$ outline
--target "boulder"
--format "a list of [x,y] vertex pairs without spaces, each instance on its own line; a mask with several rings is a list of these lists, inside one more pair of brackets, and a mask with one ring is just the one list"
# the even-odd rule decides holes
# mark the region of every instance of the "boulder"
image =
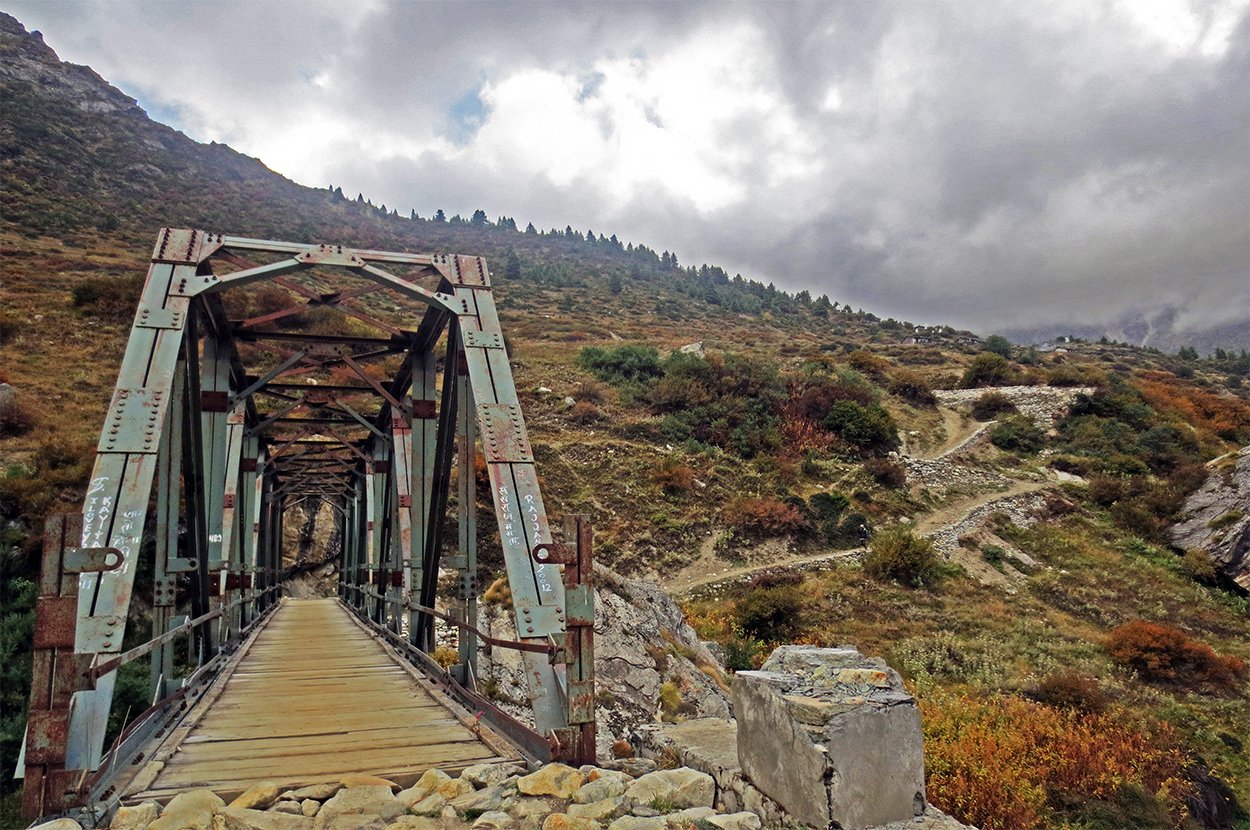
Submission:
[[624,795],[628,786],[633,780],[623,777],[600,777],[585,784],[572,794],[572,799],[575,803],[582,804],[592,803],[616,796]]
[[737,673],[733,688],[738,727],[738,756],[744,773],[758,789],[777,802],[798,821],[817,827],[839,826],[845,830],[858,830],[913,818],[924,811],[923,748],[919,712],[913,698],[904,689],[900,677],[880,660],[867,658],[851,647],[782,646],[773,652],[760,671]]
[[623,816],[611,822],[606,830],[667,830],[667,821],[661,817],[651,817]]
[[402,788],[397,784],[387,779],[372,775],[352,773],[342,776],[340,781],[344,787],[382,786],[386,786],[390,788],[392,792],[397,791]]
[[426,771],[413,786],[398,793],[397,797],[402,801],[410,806],[424,799],[436,791],[439,785],[451,779],[449,775],[440,770],[435,768]]
[[227,806],[220,811],[219,818],[225,830],[314,830],[314,823],[312,819],[304,816],[277,812],[256,810],[231,806]]
[[630,802],[622,795],[618,795],[593,802],[572,804],[566,809],[569,816],[587,819],[601,822],[620,817],[628,812]]
[[173,798],[162,812],[161,816],[149,825],[149,830],[211,830],[213,823],[213,817],[215,813],[225,807],[224,801],[209,789],[198,789],[181,793]]
[[1169,538],[1173,545],[1183,550],[1200,549],[1211,558],[1217,569],[1244,589],[1250,590],[1250,447],[1245,447],[1235,454],[1211,463],[1212,471],[1203,485],[1186,499],[1181,520],[1169,530]]
[[560,809],[560,805],[554,799],[543,797],[536,797],[520,796],[514,799],[509,809],[510,813],[523,824],[533,823],[536,828],[546,816]]
[[608,772],[620,772],[633,779],[658,770],[658,765],[655,760],[648,758],[624,758],[605,761],[601,767]]
[[242,809],[265,810],[277,800],[279,789],[276,783],[270,782],[263,782],[250,788],[230,802],[229,806]]
[[68,818],[60,818],[39,825],[33,830],[82,830],[81,825],[75,820]]
[[644,775],[630,784],[626,791],[626,796],[637,803],[651,806],[660,811],[697,807],[713,807],[715,792],[715,782],[710,775],[686,767],[673,770],[662,770]]
[[325,825],[338,816],[377,816],[388,821],[408,812],[408,807],[392,793],[392,783],[387,783],[356,786],[346,786],[323,804],[317,816],[318,827]]
[[686,826],[697,821],[708,819],[717,814],[715,808],[705,807],[700,807],[696,808],[689,808],[664,816],[664,818],[670,827],[677,826]]
[[303,815],[302,802],[298,802],[289,800],[279,800],[276,804],[269,808],[268,812],[274,812],[295,815]]
[[314,799],[318,801],[324,801],[335,795],[344,785],[339,782],[328,782],[308,786],[293,790],[286,791],[279,796],[279,801],[290,800],[301,802],[306,799]]
[[460,777],[477,787],[487,787],[501,784],[510,778],[524,774],[524,769],[516,764],[508,763],[491,763],[469,766],[462,771]]
[[761,830],[762,822],[757,814],[749,812],[739,812],[730,814],[716,815],[703,817],[706,821],[724,830]]
[[433,817],[437,817],[442,815],[443,810],[447,805],[447,799],[443,796],[437,793],[432,793],[425,798],[409,806],[409,812],[416,816]]
[[534,773],[517,779],[517,785],[519,792],[525,795],[549,795],[561,798],[569,798],[583,785],[585,778],[579,770],[560,763],[552,763],[541,768]]
[[444,826],[441,820],[410,815],[400,817],[384,829],[387,830],[444,830]]
[[342,814],[323,819],[319,816],[315,821],[315,830],[385,830],[390,821],[377,815],[367,814]]
[[472,824],[473,830],[504,830],[513,826],[513,817],[506,812],[498,811],[489,811],[479,816]]
[[502,810],[507,799],[516,792],[515,787],[504,785],[496,785],[477,790],[471,790],[448,801],[447,804],[452,807],[460,814],[472,813],[477,814],[485,812]]
[[147,801],[138,805],[118,807],[109,826],[110,830],[147,830],[160,814],[160,804],[155,801]]
[[320,811],[321,803],[313,799],[306,799],[299,804],[301,814],[307,817],[313,817]]
[[597,822],[585,818],[581,818],[562,813],[553,813],[546,818],[542,826],[542,830],[601,830],[601,825]]

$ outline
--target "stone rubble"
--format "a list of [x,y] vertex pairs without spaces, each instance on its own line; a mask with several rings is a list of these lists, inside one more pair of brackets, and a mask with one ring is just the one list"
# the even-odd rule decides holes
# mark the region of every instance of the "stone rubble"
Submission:
[[[751,812],[725,812],[715,809],[716,784],[710,775],[688,768],[658,770],[652,761],[629,759],[630,763],[606,761],[604,767],[548,764],[530,773],[514,763],[476,765],[455,777],[431,768],[408,790],[387,780],[369,776],[348,776],[345,780],[280,791],[275,784],[261,784],[236,797],[229,805],[208,788],[181,792],[163,807],[154,800],[116,810],[109,830],[475,830],[710,830],[702,821],[724,830],[761,830],[760,817]],[[79,822],[65,818],[42,824],[36,830],[82,830]],[[425,810],[422,806],[437,800],[437,810]],[[637,774],[609,766],[627,766]]]

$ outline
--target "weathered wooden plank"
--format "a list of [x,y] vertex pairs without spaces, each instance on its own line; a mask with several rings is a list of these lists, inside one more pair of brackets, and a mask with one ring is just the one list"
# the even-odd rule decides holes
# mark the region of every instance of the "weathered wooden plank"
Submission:
[[332,779],[347,772],[364,772],[411,780],[430,767],[449,769],[500,758],[500,748],[487,745],[465,723],[464,716],[453,713],[397,663],[388,651],[361,631],[336,600],[287,600],[257,637],[227,678],[214,702],[153,774],[142,777],[144,793],[127,794],[126,801],[153,794],[169,796],[181,789],[204,785],[224,794],[241,791],[257,781],[275,780],[288,787]]

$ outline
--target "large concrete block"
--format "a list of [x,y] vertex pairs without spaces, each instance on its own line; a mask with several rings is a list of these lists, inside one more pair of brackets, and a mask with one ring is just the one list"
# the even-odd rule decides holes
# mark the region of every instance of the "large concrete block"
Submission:
[[738,728],[738,753],[742,770],[757,788],[781,804],[794,818],[815,827],[859,830],[910,818],[924,812],[923,745],[919,713],[913,698],[904,691],[900,676],[881,661],[865,657],[851,647],[829,648],[782,646],[773,653],[761,671],[737,673],[733,689]]

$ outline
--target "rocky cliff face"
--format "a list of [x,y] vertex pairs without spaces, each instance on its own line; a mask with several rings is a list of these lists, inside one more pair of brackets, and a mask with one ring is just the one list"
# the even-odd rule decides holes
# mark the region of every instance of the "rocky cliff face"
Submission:
[[1214,462],[1208,480],[1186,500],[1182,521],[1170,530],[1172,544],[1183,550],[1200,549],[1208,553],[1220,571],[1243,588],[1250,590],[1250,445],[1233,455]]
[[[613,741],[627,737],[640,725],[667,719],[732,716],[728,688],[721,666],[683,617],[680,607],[655,583],[626,579],[599,565],[595,572],[596,585],[595,668],[599,699],[597,709],[600,753],[608,757]],[[518,652],[496,648],[491,655],[482,655],[479,674],[496,698],[516,703],[505,707],[522,720],[531,717],[527,697],[527,687]],[[484,605],[480,624],[490,635],[512,639],[516,637],[511,610],[506,604]]]

